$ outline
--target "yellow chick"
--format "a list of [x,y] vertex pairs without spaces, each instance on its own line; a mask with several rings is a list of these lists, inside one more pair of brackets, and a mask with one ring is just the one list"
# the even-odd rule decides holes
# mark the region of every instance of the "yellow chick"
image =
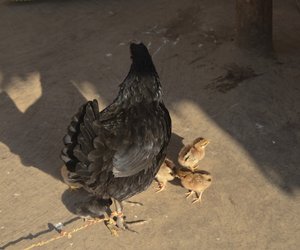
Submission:
[[194,172],[188,169],[184,169],[182,168],[176,170],[176,175],[181,181],[182,186],[190,191],[186,194],[186,198],[188,198],[193,194],[195,193],[197,198],[194,199],[192,203],[199,202],[201,201],[201,198],[204,191],[205,190],[210,186],[212,182],[212,178],[211,174],[205,171],[200,171]]
[[180,151],[178,155],[178,162],[183,166],[188,168],[193,171],[197,169],[199,162],[199,161],[203,159],[205,155],[205,149],[209,142],[208,140],[201,137],[194,139],[193,143],[183,147]]
[[165,159],[158,172],[155,177],[158,183],[158,188],[156,192],[160,192],[164,190],[167,182],[173,180],[175,177],[174,169],[175,165],[170,159],[166,158]]
[[73,183],[69,181],[69,177],[68,176],[69,172],[66,166],[64,164],[61,169],[61,175],[62,177],[64,182],[69,186],[70,190],[75,190],[80,188],[83,186],[79,183]]

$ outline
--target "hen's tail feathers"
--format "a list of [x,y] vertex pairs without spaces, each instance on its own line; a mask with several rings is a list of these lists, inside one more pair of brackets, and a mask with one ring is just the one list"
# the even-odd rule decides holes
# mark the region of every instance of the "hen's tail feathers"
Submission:
[[88,164],[87,156],[93,149],[93,139],[95,135],[92,128],[92,123],[99,118],[99,109],[97,100],[93,100],[88,102],[80,107],[79,111],[74,115],[70,124],[68,128],[67,134],[64,136],[63,141],[65,146],[61,153],[61,158],[64,162],[71,175],[77,169],[81,169],[86,167],[84,165]]

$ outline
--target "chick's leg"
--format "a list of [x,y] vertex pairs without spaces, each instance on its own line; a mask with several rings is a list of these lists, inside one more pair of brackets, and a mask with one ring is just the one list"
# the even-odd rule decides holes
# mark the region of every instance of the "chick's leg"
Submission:
[[204,191],[200,192],[199,196],[197,192],[196,193],[197,198],[192,201],[192,203],[201,202],[201,199],[203,192]]
[[185,193],[186,197],[187,200],[193,193],[194,195],[194,191],[190,190],[188,191],[190,192]]
[[198,167],[198,164],[195,165],[191,167],[192,172],[193,172],[197,171]]
[[156,193],[158,193],[162,191],[166,188],[166,183],[162,182],[158,182],[158,187],[156,189]]

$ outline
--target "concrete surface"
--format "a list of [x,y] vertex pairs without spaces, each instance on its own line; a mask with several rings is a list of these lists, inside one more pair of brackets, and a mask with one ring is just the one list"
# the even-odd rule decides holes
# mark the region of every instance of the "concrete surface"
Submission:
[[[126,75],[130,64],[128,43],[131,39],[142,40],[149,48],[163,85],[164,99],[173,119],[173,136],[169,149],[169,157],[175,161],[182,143],[187,143],[199,135],[211,140],[200,168],[211,172],[214,177],[212,186],[203,194],[203,203],[193,205],[184,199],[185,190],[177,182],[169,184],[164,192],[155,195],[153,186],[130,200],[144,203],[143,207],[133,207],[126,205],[124,211],[128,220],[149,219],[149,224],[134,227],[139,233],[121,232],[119,238],[112,238],[103,224],[99,223],[77,233],[70,239],[65,238],[54,241],[40,248],[47,249],[294,249],[299,249],[300,242],[299,197],[300,177],[299,173],[300,153],[300,13],[296,7],[296,1],[274,1],[274,46],[276,52],[274,58],[264,58],[240,51],[234,45],[234,1],[187,1],[153,0],[145,1],[129,0],[51,1],[36,0],[28,3],[9,4],[5,1],[0,1],[0,167],[1,171],[0,182],[1,197],[0,212],[0,247],[10,249],[23,249],[33,244],[57,235],[48,224],[63,222],[67,231],[82,225],[83,221],[72,221],[73,215],[69,210],[70,204],[76,200],[76,194],[69,192],[59,177],[61,141],[71,117],[86,99],[97,98],[103,108],[110,103],[117,94],[119,84]],[[243,71],[252,72],[247,79],[242,81]],[[232,77],[227,73],[234,67],[238,73]]]

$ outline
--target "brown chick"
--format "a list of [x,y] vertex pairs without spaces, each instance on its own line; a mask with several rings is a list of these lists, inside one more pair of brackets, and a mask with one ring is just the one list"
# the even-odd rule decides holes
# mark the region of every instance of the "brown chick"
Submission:
[[61,175],[63,179],[64,182],[69,186],[70,190],[75,190],[80,188],[83,186],[79,183],[76,183],[70,182],[68,174],[69,174],[69,172],[66,166],[64,164],[61,169]]
[[210,186],[212,181],[212,177],[211,174],[205,171],[200,171],[194,172],[188,169],[184,169],[182,168],[176,170],[176,175],[181,181],[182,186],[190,191],[186,194],[186,198],[188,198],[194,193],[195,193],[197,198],[194,199],[192,203],[199,202],[201,201],[201,198],[204,191],[205,190]]
[[174,169],[175,165],[170,159],[166,158],[165,159],[158,172],[155,177],[158,183],[158,188],[156,192],[160,192],[164,190],[167,182],[173,180],[175,177]]
[[203,159],[205,155],[205,147],[209,144],[208,140],[201,137],[194,139],[193,143],[183,147],[180,151],[178,157],[178,162],[183,166],[188,168],[193,171],[194,171],[198,168],[199,161]]

